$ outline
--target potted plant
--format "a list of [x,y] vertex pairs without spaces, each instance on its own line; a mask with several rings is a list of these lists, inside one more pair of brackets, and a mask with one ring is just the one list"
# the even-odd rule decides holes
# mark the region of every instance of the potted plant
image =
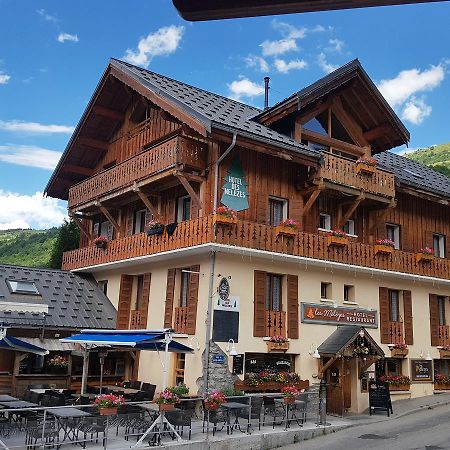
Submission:
[[283,221],[277,226],[276,227],[275,231],[277,236],[280,235],[291,237],[293,237],[296,235],[300,228],[300,224],[294,220],[292,219],[287,219]]
[[432,248],[428,247],[424,247],[419,250],[421,251],[416,254],[416,261],[419,262],[431,262],[434,258],[434,251]]
[[354,355],[357,356],[363,357],[368,355],[369,353],[369,348],[363,345],[358,345],[354,347],[353,352]]
[[99,415],[116,415],[119,407],[125,403],[124,399],[121,395],[107,394],[103,394],[96,397],[95,404],[99,410]]
[[181,383],[176,386],[168,388],[168,390],[179,397],[187,396],[188,393],[189,395],[189,388],[183,383]]
[[279,351],[286,352],[289,348],[289,342],[288,338],[285,337],[280,335],[275,335],[270,337],[269,341],[267,341],[268,351],[271,352],[275,352]]
[[283,399],[285,404],[293,404],[295,401],[296,397],[298,397],[300,393],[300,391],[294,386],[286,386],[282,388]]
[[403,358],[407,356],[408,354],[408,348],[406,344],[404,343],[398,343],[391,346],[391,357],[399,357]]
[[204,408],[208,411],[217,410],[222,404],[226,402],[226,396],[221,392],[217,390],[213,390],[212,392],[206,394],[204,401]]
[[346,246],[348,243],[348,236],[344,231],[340,230],[333,230],[329,232],[328,237],[328,246]]
[[435,374],[434,381],[434,389],[437,390],[449,390],[450,388],[450,375],[439,374]]
[[377,162],[375,159],[365,156],[362,157],[356,161],[356,173],[363,173],[371,175],[371,174],[375,173],[376,169]]
[[47,361],[47,364],[50,369],[53,373],[63,373],[67,372],[68,364],[68,359],[62,356],[58,355],[56,355]]
[[450,346],[441,346],[443,347],[439,348],[440,356],[442,358],[450,358]]
[[164,229],[164,223],[163,225],[160,221],[153,219],[147,223],[146,229],[147,235],[160,235],[163,233]]
[[94,245],[98,248],[102,249],[106,249],[108,241],[107,237],[103,236],[99,236],[93,240]]
[[377,254],[392,254],[394,250],[395,246],[395,244],[392,240],[386,239],[378,239],[377,241],[376,239],[375,252]]
[[159,410],[162,411],[168,411],[173,409],[175,405],[175,404],[179,402],[180,398],[177,394],[171,392],[170,388],[166,388],[165,390],[160,393],[159,394],[155,401],[159,406]]
[[235,383],[235,388],[247,392],[280,392],[282,388],[289,384],[289,385],[293,385],[298,389],[307,389],[309,386],[309,381],[301,380],[299,375],[294,372],[273,372],[265,370],[257,373],[246,373],[244,380],[237,380]]
[[411,380],[408,376],[400,375],[392,375],[390,376],[383,376],[379,378],[379,381],[385,382],[389,385],[389,390],[394,391],[409,391],[410,389]]
[[220,206],[214,211],[213,222],[218,224],[229,225],[233,225],[237,223],[237,212],[234,210],[225,206]]

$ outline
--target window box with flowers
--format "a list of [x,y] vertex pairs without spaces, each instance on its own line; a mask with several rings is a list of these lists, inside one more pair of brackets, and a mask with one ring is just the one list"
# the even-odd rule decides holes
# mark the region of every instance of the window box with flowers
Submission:
[[444,346],[440,348],[439,347],[440,358],[450,358],[450,346]]
[[99,236],[93,240],[94,245],[98,248],[102,249],[106,249],[108,242],[108,241],[107,237],[103,236]]
[[328,246],[344,246],[348,245],[349,239],[348,241],[348,236],[344,231],[340,230],[332,230],[328,235],[328,240],[327,242]]
[[96,397],[95,404],[99,410],[99,415],[116,415],[119,407],[125,403],[124,399],[121,395],[107,394],[103,394]]
[[268,352],[286,352],[289,348],[289,341],[286,337],[278,335],[273,335],[275,336],[271,336],[267,342]]
[[358,174],[362,173],[371,175],[376,172],[376,168],[377,162],[375,159],[368,157],[362,157],[356,161],[356,173]]
[[380,376],[379,381],[387,383],[390,391],[409,391],[410,389],[411,381],[409,377],[408,376],[400,375],[393,375],[389,376]]
[[169,411],[174,409],[175,404],[179,402],[180,401],[180,397],[175,393],[170,390],[170,387],[159,393],[159,394],[155,400],[155,403],[158,404],[160,412],[161,411]]
[[392,254],[395,248],[395,243],[392,241],[388,239],[378,239],[380,240],[376,240],[375,249],[375,253],[378,254],[386,254],[388,255]]
[[153,219],[148,222],[146,227],[146,231],[147,235],[151,236],[152,235],[162,235],[164,231],[164,224],[157,220]]
[[437,390],[450,390],[450,375],[439,374],[435,374],[434,381],[434,389]]
[[287,385],[292,385],[299,389],[307,389],[309,386],[309,380],[301,380],[299,374],[292,372],[276,372],[262,371],[257,373],[247,373],[244,378],[244,380],[237,380],[235,383],[235,388],[245,392],[279,392]]
[[396,358],[404,358],[408,355],[409,351],[407,345],[403,343],[400,343],[396,344],[392,345],[394,346],[390,346],[391,353],[391,357]]
[[423,247],[416,255],[416,261],[419,262],[431,262],[434,258],[434,252],[432,248],[428,247]]
[[221,392],[217,390],[213,390],[205,395],[204,400],[204,409],[208,411],[213,411],[218,409],[222,404],[226,402],[226,395]]
[[214,213],[213,220],[214,224],[229,225],[233,225],[237,223],[237,212],[234,210],[225,206],[221,206],[217,208],[216,209]]
[[47,365],[48,367],[50,372],[56,374],[67,373],[68,367],[68,359],[63,356],[57,355],[47,361]]
[[289,385],[282,388],[283,400],[286,405],[293,404],[298,396],[300,395],[301,391],[294,386],[293,385]]
[[287,219],[283,221],[275,228],[276,235],[279,236],[279,235],[284,236],[292,237],[296,236],[300,228],[300,224],[294,220],[292,219]]

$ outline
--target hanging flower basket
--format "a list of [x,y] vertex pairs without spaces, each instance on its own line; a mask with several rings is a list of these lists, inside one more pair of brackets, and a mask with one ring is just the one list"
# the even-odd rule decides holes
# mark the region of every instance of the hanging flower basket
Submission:
[[300,228],[300,227],[299,223],[292,219],[286,219],[277,226],[276,225],[275,231],[277,236],[281,235],[283,236],[292,237],[296,236]]
[[431,262],[434,258],[434,254],[433,249],[429,248],[430,247],[425,247],[420,250],[420,252],[416,253],[416,261],[419,262]]
[[216,208],[213,218],[213,222],[216,224],[229,225],[233,225],[237,223],[237,215],[236,211],[230,208],[223,206]]
[[376,169],[377,161],[371,158],[365,157],[361,158],[356,161],[356,173],[358,174],[362,173],[366,174],[371,175],[376,172]]
[[375,249],[375,253],[378,254],[385,254],[389,255],[393,253],[395,247],[395,243],[392,241],[388,239],[382,239],[376,241]]
[[349,241],[347,235],[344,231],[340,230],[332,230],[328,236],[328,240],[327,242],[328,246],[347,246]]

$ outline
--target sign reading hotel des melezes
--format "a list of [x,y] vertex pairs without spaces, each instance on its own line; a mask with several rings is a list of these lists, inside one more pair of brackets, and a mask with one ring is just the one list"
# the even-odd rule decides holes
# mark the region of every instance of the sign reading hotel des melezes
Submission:
[[240,211],[248,209],[248,190],[247,188],[248,184],[245,178],[240,159],[237,155],[233,160],[227,175],[224,179],[225,182],[222,188],[223,191],[221,199],[221,203],[229,208],[233,209],[236,211]]

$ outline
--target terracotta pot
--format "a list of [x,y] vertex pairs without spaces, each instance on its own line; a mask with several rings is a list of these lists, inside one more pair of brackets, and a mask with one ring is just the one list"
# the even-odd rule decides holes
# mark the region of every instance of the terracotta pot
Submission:
[[410,389],[410,385],[401,385],[395,386],[397,385],[391,385],[390,383],[389,388],[389,390],[392,391],[409,391]]
[[382,245],[376,244],[375,247],[375,253],[378,254],[385,254],[389,255],[393,253],[394,249],[393,247],[386,245]]
[[268,341],[267,343],[268,351],[271,352],[286,352],[289,348],[289,342],[274,342]]
[[275,231],[277,236],[280,235],[284,236],[293,237],[297,235],[298,232],[295,228],[279,225],[277,227],[276,225]]
[[220,214],[215,214],[213,217],[213,222],[217,224],[228,225],[233,225],[237,223],[237,217],[231,217]]
[[219,405],[215,404],[209,404],[205,403],[204,408],[205,410],[210,411],[214,411],[218,409]]
[[328,235],[328,246],[344,246],[348,245],[349,240],[345,237],[341,237],[335,236],[330,235],[329,237]]
[[103,416],[106,416],[117,415],[118,411],[118,408],[116,407],[111,407],[109,408],[99,408],[99,414]]
[[285,404],[293,404],[295,401],[295,397],[284,397],[283,399]]
[[420,252],[416,254],[416,261],[419,262],[429,262],[433,261],[434,257],[434,255],[432,254],[424,253]]
[[376,166],[368,165],[363,163],[360,163],[356,164],[356,173],[361,174],[359,173],[364,173],[370,175],[371,175],[376,172]]
[[175,405],[174,403],[162,403],[160,404],[159,405],[159,411],[170,411],[174,409]]
[[450,384],[448,384],[434,383],[434,390],[450,390]]

